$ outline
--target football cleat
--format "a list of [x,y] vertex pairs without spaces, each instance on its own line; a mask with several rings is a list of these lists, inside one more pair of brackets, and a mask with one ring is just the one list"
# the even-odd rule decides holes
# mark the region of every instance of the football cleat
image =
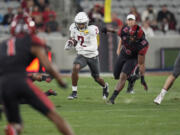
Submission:
[[72,100],[78,98],[77,95],[77,91],[72,91],[71,95],[69,96],[68,97],[69,100]]
[[112,104],[110,105],[115,104],[114,100],[113,99],[109,99],[107,103],[108,104]]
[[154,103],[158,105],[160,105],[164,97],[161,93],[154,99]]
[[137,80],[140,78],[139,72],[139,68],[137,67],[135,67],[135,69],[133,73],[132,73],[128,79],[129,84],[128,82],[127,92],[126,90],[127,93],[134,94],[134,93],[133,89],[136,81]]
[[44,93],[48,96],[54,95],[52,96],[57,96],[57,95],[56,91],[55,91],[51,89],[50,89],[46,92]]
[[16,129],[11,125],[9,123],[5,129],[5,135],[18,135]]
[[109,94],[109,84],[107,83],[105,83],[105,87],[103,89],[103,99],[106,100],[108,98]]

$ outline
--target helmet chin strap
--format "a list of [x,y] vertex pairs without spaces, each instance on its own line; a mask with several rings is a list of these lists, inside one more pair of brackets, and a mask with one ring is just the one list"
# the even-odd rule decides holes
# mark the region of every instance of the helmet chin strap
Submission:
[[79,29],[77,23],[76,25],[77,29],[81,32],[85,32],[83,33],[88,34],[89,32],[87,28],[87,27],[86,25],[84,29]]

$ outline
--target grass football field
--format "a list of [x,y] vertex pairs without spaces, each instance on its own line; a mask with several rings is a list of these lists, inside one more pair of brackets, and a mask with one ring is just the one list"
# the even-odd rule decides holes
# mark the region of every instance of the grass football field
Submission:
[[[100,86],[94,82],[92,78],[88,77],[80,77],[78,89],[78,99],[74,100],[67,100],[67,96],[71,93],[71,87],[69,84],[69,89],[66,91],[61,90],[53,80],[51,83],[41,82],[35,82],[38,86],[44,90],[51,88],[58,92],[58,96],[51,96],[50,98],[54,103],[57,109],[58,113],[66,119],[70,124],[77,135],[180,135],[180,79],[177,79],[173,86],[165,98],[161,105],[154,105],[153,100],[159,93],[167,76],[147,76],[146,79],[149,87],[149,91],[145,92],[140,84],[140,81],[137,81],[135,87],[135,94],[126,94],[126,90],[127,84],[124,89],[119,95],[115,102],[115,105],[107,105],[102,99],[102,90]],[[32,109],[27,105],[21,105],[21,113],[23,118],[24,124],[24,130],[23,135],[59,135],[59,134],[53,124],[39,113]],[[104,79],[109,83],[110,87],[110,96],[114,89],[116,82],[112,77],[105,77]],[[0,123],[0,135],[4,135],[3,130],[6,123],[5,118],[3,114],[3,119]],[[70,84],[72,79],[66,78],[64,79]]]

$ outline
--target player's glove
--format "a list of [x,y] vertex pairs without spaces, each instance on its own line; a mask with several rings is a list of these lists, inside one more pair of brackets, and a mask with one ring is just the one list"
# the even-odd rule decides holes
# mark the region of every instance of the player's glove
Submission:
[[135,68],[134,72],[130,75],[129,80],[129,81],[133,82],[139,79],[140,79],[139,67]]
[[60,85],[60,86],[65,89],[69,88],[67,87],[69,86],[65,83],[63,84]]
[[144,91],[145,89],[147,92],[148,88],[147,84],[144,77],[145,76],[141,76],[141,83],[144,87]]
[[68,84],[63,81],[59,81],[61,82],[58,81],[58,83],[61,88],[66,89],[68,88]]
[[46,81],[48,83],[52,81],[53,77],[52,77],[49,75],[42,75],[41,81],[42,79],[42,81]]

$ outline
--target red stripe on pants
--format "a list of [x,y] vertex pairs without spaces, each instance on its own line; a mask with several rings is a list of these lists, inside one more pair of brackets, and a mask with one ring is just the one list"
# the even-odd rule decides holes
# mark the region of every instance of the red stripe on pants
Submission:
[[9,56],[13,56],[15,53],[15,47],[14,38],[13,38],[9,40],[8,43],[8,54]]
[[35,85],[34,85],[30,79],[27,79],[27,83],[32,90],[39,99],[51,110],[55,109],[54,108],[54,107],[53,103],[49,100],[51,99],[48,99],[46,95]]

